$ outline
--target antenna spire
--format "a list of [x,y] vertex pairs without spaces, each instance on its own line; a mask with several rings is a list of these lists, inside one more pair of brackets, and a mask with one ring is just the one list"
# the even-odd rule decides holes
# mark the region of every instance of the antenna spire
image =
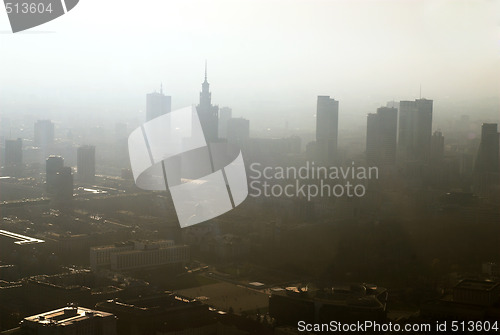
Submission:
[[161,82],[160,87],[160,93],[163,94],[163,86]]
[[205,83],[207,80],[207,60],[205,60]]
[[422,87],[420,83],[420,100],[422,97],[422,93],[421,95],[422,91]]

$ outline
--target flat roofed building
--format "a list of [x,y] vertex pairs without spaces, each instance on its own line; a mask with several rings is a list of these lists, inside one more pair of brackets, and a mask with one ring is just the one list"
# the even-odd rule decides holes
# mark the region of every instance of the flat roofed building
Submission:
[[56,184],[57,174],[64,166],[64,159],[60,156],[51,155],[47,158],[46,163],[46,184],[47,192],[53,194],[56,189]]
[[457,284],[453,289],[453,301],[457,302],[488,306],[492,305],[499,301],[500,289],[500,283],[494,281],[482,280],[464,279]]
[[86,145],[78,148],[77,151],[77,175],[79,180],[83,182],[93,182],[95,179],[95,146]]
[[43,335],[58,334],[98,335],[116,335],[116,318],[113,314],[81,307],[70,306],[27,317],[22,320],[17,334]]
[[19,176],[22,174],[23,164],[22,139],[18,138],[17,140],[5,140],[5,158],[4,162],[6,171],[5,169],[6,174],[14,176]]
[[120,335],[145,334],[161,334],[160,329],[167,334],[214,334],[218,333],[214,331],[202,331],[201,327],[215,323],[210,313],[208,305],[204,304],[200,301],[168,292],[165,292],[157,295],[124,300],[120,299],[116,299],[99,302],[96,306],[96,308],[112,313],[118,317],[118,331]]
[[161,89],[160,93],[156,92],[147,94],[146,99],[146,121],[150,121],[157,117],[171,112],[171,97],[163,94],[162,89]]
[[400,151],[407,160],[418,160],[425,161],[429,159],[431,145],[432,127],[433,105],[433,100],[425,99],[417,99],[414,101],[400,101],[399,116],[399,133],[398,144]]
[[149,250],[137,250],[127,251],[111,254],[111,270],[132,270],[141,268],[172,264],[183,264],[189,261],[190,255],[190,248],[186,245],[181,246],[174,246]]
[[134,244],[131,240],[126,242],[116,243],[114,245],[110,245],[94,247],[90,247],[90,264],[93,269],[100,267],[109,267],[111,264],[111,254],[123,251],[134,250]]
[[[39,252],[48,248],[44,240],[39,239],[32,237],[27,236],[4,230],[0,230],[0,261],[4,261],[11,262],[17,259],[24,257],[29,257],[33,254],[33,250],[37,250]],[[0,303],[1,306],[1,300]]]
[[367,121],[367,128],[366,149],[367,161],[369,164],[386,165],[394,165],[396,161],[397,124],[397,108],[381,107],[377,109],[377,114],[368,114]]
[[483,195],[487,195],[494,187],[498,185],[500,179],[499,162],[499,135],[496,123],[483,123],[481,130],[481,141],[478,149],[474,167],[474,192]]
[[319,160],[330,163],[337,159],[338,124],[339,104],[340,102],[328,96],[318,96],[317,101],[316,124],[316,140],[317,152]]
[[90,251],[90,262],[92,268],[109,267],[113,270],[132,270],[141,268],[172,264],[183,264],[189,261],[190,257],[190,249],[188,245],[175,245],[174,241],[170,240],[148,241],[139,240],[137,241],[129,241],[106,246],[92,247]]
[[499,281],[471,279],[464,279],[454,286],[452,295],[448,295],[438,299],[423,302],[420,307],[420,316],[425,319],[438,320],[455,320],[459,321],[466,320],[472,320],[476,321],[483,320],[498,320],[500,313],[500,285]]
[[18,245],[22,245],[33,244],[43,243],[46,241],[26,236],[19,234],[3,230],[0,230],[0,237],[8,238],[14,241],[12,242]]
[[386,289],[370,284],[353,284],[349,285],[337,285],[321,289],[310,286],[288,287],[282,290],[273,289],[269,302],[269,314],[276,319],[278,324],[282,325],[284,324],[295,325],[300,321],[304,321],[309,323],[318,322],[322,323],[334,320],[344,322],[356,322],[369,320],[382,322],[386,320],[386,303],[388,294]]

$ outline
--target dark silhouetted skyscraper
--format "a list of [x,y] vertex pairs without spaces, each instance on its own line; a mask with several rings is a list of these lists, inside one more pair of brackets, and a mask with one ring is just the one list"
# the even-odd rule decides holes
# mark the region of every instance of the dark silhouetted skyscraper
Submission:
[[399,127],[398,146],[401,151],[406,153],[412,149],[414,141],[413,139],[414,135],[414,116],[416,113],[416,105],[414,101],[400,101],[399,116]]
[[435,131],[432,136],[431,139],[431,145],[430,158],[431,162],[436,163],[441,163],[444,157],[444,138],[441,132],[442,131]]
[[149,121],[157,117],[171,112],[171,97],[163,94],[162,90],[160,90],[160,93],[156,92],[147,94],[146,109],[146,121]]
[[239,144],[243,143],[249,139],[249,120],[242,118],[232,118],[228,120],[227,127],[227,141],[232,143]]
[[337,158],[338,124],[338,118],[339,102],[332,98],[332,99],[328,96],[318,96],[317,102],[316,125],[316,152],[320,161],[331,163]]
[[367,121],[366,144],[366,158],[368,164],[375,164],[377,160],[378,152],[379,148],[378,139],[380,131],[379,130],[379,118],[377,114],[373,113],[369,113],[367,116]]
[[48,194],[54,194],[56,189],[56,176],[59,171],[61,171],[64,166],[64,159],[60,156],[50,156],[46,161],[46,189]]
[[34,144],[41,147],[46,147],[54,142],[54,124],[49,120],[39,120],[35,123],[34,130]]
[[71,167],[64,167],[56,173],[55,180],[55,191],[54,193],[55,199],[66,202],[72,199],[73,195],[73,178],[72,171]]
[[367,161],[369,164],[382,165],[386,166],[395,164],[396,158],[397,126],[397,108],[381,107],[377,109],[377,114],[368,114],[367,121],[367,128],[366,149]]
[[219,111],[219,126],[218,124],[219,130],[218,128],[220,138],[226,138],[227,136],[227,132],[228,122],[232,117],[232,109],[228,107],[221,107]]
[[80,181],[90,183],[94,182],[95,176],[95,146],[86,145],[78,148],[77,151],[77,176]]
[[207,68],[205,63],[205,79],[202,85],[202,90],[200,94],[200,100],[199,104],[196,108],[203,130],[207,141],[216,141],[218,138],[218,125],[219,121],[218,114],[219,110],[218,106],[212,105],[211,100],[211,93],[209,89],[209,84],[207,80]]
[[499,136],[497,128],[497,124],[489,123],[485,123],[482,125],[481,140],[474,168],[474,186],[477,193],[487,193],[490,188],[498,183],[499,179]]
[[406,159],[413,160],[428,161],[430,157],[432,126],[433,100],[419,99],[413,101],[400,101],[399,132],[399,140],[398,145],[401,152]]
[[22,174],[23,168],[22,140],[22,139],[20,137],[16,140],[5,140],[5,173],[12,176],[19,176]]
[[65,167],[63,158],[59,156],[50,156],[46,162],[46,182],[47,192],[57,201],[62,203],[67,202],[71,200],[73,196],[73,178],[72,171],[71,167]]

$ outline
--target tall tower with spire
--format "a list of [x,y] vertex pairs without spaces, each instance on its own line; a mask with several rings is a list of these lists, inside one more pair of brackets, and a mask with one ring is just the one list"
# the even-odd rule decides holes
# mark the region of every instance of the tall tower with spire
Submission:
[[207,80],[207,64],[205,60],[205,79],[202,85],[202,90],[200,93],[200,101],[196,108],[202,127],[204,131],[206,140],[209,141],[214,141],[218,140],[218,106],[212,105],[211,100],[211,93],[209,89],[209,84]]

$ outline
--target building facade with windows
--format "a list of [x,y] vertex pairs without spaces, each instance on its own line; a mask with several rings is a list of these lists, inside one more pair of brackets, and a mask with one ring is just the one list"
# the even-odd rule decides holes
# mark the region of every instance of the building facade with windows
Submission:
[[175,242],[171,240],[162,240],[158,241],[130,241],[107,246],[93,247],[90,251],[90,264],[93,269],[102,268],[109,268],[116,271],[125,270],[133,270],[142,268],[153,267],[164,265],[183,265],[190,260],[190,249],[188,245],[175,245]]

